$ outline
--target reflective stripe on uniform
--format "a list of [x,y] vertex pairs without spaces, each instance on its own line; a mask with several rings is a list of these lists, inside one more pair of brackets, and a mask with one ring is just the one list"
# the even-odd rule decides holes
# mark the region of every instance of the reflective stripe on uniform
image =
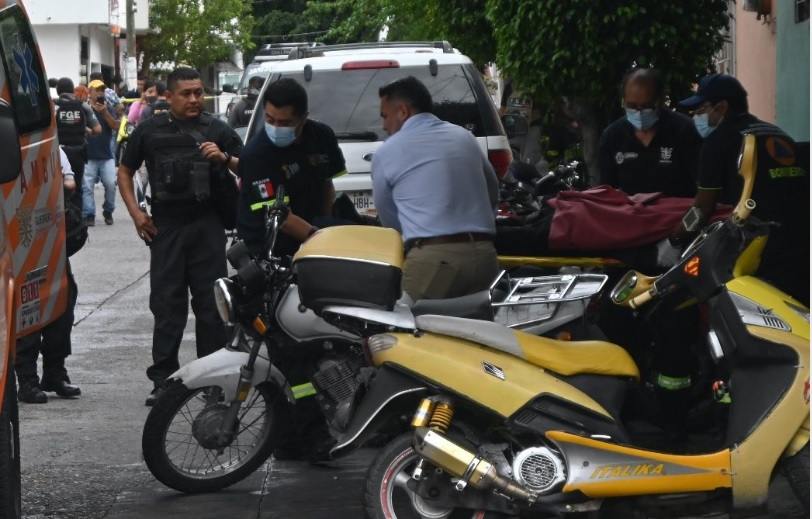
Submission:
[[[276,200],[274,198],[269,200],[264,200],[260,202],[252,204],[250,207],[252,211],[262,210],[267,207],[271,207],[275,204]],[[283,200],[283,204],[289,204],[289,197],[285,196]]]
[[300,399],[305,397],[312,396],[316,394],[316,390],[312,383],[307,383],[303,384],[292,387],[291,389],[295,399]]
[[659,373],[657,381],[657,385],[662,388],[670,390],[676,390],[687,389],[691,387],[691,380],[690,376],[686,377],[670,377]]

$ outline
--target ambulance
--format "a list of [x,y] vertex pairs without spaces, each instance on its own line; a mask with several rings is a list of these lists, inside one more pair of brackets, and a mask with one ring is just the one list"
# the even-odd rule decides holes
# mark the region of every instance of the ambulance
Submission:
[[14,370],[15,346],[17,337],[36,331],[63,313],[67,302],[67,289],[63,193],[54,111],[40,52],[25,10],[20,1],[0,0],[0,153],[0,295],[0,457],[0,518],[15,518],[21,515],[20,469],[18,415]]

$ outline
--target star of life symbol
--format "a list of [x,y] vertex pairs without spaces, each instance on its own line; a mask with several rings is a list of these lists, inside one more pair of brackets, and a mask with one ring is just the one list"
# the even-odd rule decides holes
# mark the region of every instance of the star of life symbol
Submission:
[[34,236],[34,232],[32,224],[32,220],[33,208],[24,206],[17,209],[17,214],[19,221],[19,228],[20,242],[24,247],[28,247],[31,243]]
[[29,95],[32,106],[37,106],[37,94],[40,90],[39,85],[39,79],[33,69],[33,55],[31,50],[26,43],[23,43],[19,34],[15,34],[15,45],[13,49],[13,57],[20,74],[19,82],[19,86],[23,91]]
[[660,150],[660,157],[661,161],[666,161],[670,162],[671,160],[672,155],[673,151],[673,148],[665,147],[661,147]]

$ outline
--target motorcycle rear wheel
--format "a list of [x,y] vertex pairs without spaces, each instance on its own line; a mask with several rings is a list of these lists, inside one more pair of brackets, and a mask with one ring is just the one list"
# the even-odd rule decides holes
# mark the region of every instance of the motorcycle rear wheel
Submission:
[[189,493],[204,493],[220,490],[240,481],[258,469],[270,456],[277,442],[284,402],[281,390],[270,384],[263,384],[252,388],[239,413],[236,436],[228,446],[220,449],[208,448],[200,443],[194,434],[195,419],[214,408],[217,413],[224,404],[207,405],[206,399],[209,388],[187,389],[180,380],[170,385],[152,409],[147,418],[142,437],[142,449],[145,462],[152,474],[165,485],[179,491]]
[[406,485],[419,458],[411,445],[413,433],[409,432],[397,437],[384,447],[372,462],[367,474],[364,495],[365,517],[369,519],[508,519],[516,517],[489,511],[465,509],[444,509],[436,507],[411,491]]

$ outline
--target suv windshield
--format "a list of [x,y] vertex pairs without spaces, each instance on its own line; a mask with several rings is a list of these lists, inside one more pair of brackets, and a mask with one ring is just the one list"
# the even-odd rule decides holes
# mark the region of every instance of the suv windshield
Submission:
[[[295,79],[307,89],[308,97],[309,117],[329,125],[335,132],[340,140],[360,140],[377,141],[386,138],[380,113],[379,88],[392,81],[410,75],[419,79],[426,85],[432,96],[434,103],[433,113],[442,119],[466,128],[478,137],[489,135],[496,129],[496,133],[500,133],[496,112],[491,100],[486,91],[473,90],[468,75],[477,71],[471,66],[467,71],[465,65],[445,65],[438,67],[437,76],[432,76],[428,66],[348,70],[314,70],[310,81],[305,81],[303,71],[274,73],[272,80],[288,77]],[[262,129],[263,117],[256,117],[252,119],[251,137]]]

